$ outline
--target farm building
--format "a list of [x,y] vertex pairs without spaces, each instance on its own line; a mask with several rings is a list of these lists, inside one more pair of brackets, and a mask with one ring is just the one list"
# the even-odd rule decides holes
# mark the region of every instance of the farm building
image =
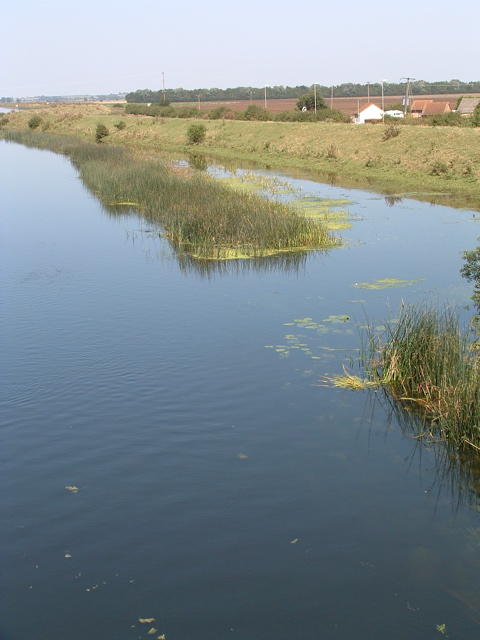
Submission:
[[378,120],[382,120],[384,113],[382,109],[373,103],[369,103],[360,109],[358,113],[354,114],[352,118],[353,122],[357,124],[363,124],[369,121]]
[[467,97],[469,98],[463,97],[458,107],[457,111],[463,116],[467,116],[472,115],[477,105],[480,104],[480,97]]
[[421,117],[433,115],[437,115],[447,113],[451,111],[449,102],[442,102],[429,99],[430,100],[414,100],[411,107],[411,115],[414,117]]

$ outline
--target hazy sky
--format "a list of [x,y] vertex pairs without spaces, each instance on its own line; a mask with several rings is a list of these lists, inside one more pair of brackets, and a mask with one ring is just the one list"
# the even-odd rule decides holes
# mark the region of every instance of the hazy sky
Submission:
[[328,0],[267,1],[255,0],[226,1],[160,0],[83,0],[76,2],[61,0],[15,0],[3,4],[0,70],[0,96],[64,95],[126,92],[144,88],[161,89],[164,71],[166,88],[224,88],[240,86],[309,85],[315,82],[329,86],[346,82],[377,82],[383,79],[395,82],[406,76],[431,81],[458,79],[468,81],[480,79],[480,0]]

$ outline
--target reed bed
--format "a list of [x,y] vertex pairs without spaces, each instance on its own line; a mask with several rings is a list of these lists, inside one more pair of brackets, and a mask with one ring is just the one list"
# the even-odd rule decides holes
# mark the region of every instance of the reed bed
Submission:
[[378,383],[402,408],[419,418],[426,429],[425,434],[433,438],[446,441],[458,448],[468,448],[480,451],[480,352],[471,329],[460,330],[457,312],[450,308],[440,310],[423,306],[403,306],[398,322],[387,324],[383,335],[379,336],[371,326],[368,330],[368,342],[362,358],[370,381]]
[[69,156],[87,187],[108,207],[127,206],[136,208],[151,222],[162,226],[165,235],[176,249],[198,258],[217,259],[260,257],[285,252],[325,249],[338,245],[340,241],[320,223],[306,218],[287,205],[269,200],[257,194],[240,193],[220,184],[208,176],[192,172],[176,172],[151,156],[136,156],[120,147],[82,142],[78,139],[37,132],[22,132],[5,131],[4,139],[58,152]]

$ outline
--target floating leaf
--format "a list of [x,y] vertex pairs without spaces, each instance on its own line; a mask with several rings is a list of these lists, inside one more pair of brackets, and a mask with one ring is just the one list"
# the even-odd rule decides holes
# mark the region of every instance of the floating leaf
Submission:
[[147,635],[153,635],[157,633],[157,629],[156,629],[152,627],[148,632]]
[[248,455],[241,453],[239,453],[238,456],[238,458],[243,459],[247,459],[248,457]]
[[349,316],[345,315],[330,315],[328,318],[323,320],[323,322],[330,322],[335,323],[346,322],[349,320]]
[[144,618],[146,619],[139,618],[139,622],[142,623],[152,623],[156,620],[153,618]]
[[165,634],[161,634],[163,635],[158,636],[157,640],[165,640]]
[[291,541],[290,540],[290,544],[296,544],[298,542],[298,538],[295,539]]
[[65,489],[73,493],[77,493],[79,489],[75,486],[66,486]]

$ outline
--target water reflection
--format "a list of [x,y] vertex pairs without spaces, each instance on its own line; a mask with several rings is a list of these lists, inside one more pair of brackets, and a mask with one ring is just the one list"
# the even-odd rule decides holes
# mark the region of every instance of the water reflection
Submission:
[[278,271],[297,275],[305,271],[307,259],[307,252],[301,252],[283,253],[272,256],[244,259],[220,260],[200,259],[175,251],[175,255],[179,265],[180,270],[185,274],[190,273],[204,277],[235,275],[251,273],[260,274],[265,274]]
[[418,411],[418,407],[404,403],[398,403],[389,395],[387,391],[383,391],[380,396],[375,396],[386,411],[387,424],[394,422],[398,424],[404,436],[414,440],[414,446],[412,450],[411,461],[417,457],[421,470],[424,464],[423,452],[427,450],[433,454],[435,461],[435,479],[429,491],[435,488],[438,494],[447,492],[452,502],[452,511],[456,512],[462,505],[468,505],[476,510],[480,510],[480,458],[474,453],[460,451],[447,441],[434,439],[429,431],[429,421]]

